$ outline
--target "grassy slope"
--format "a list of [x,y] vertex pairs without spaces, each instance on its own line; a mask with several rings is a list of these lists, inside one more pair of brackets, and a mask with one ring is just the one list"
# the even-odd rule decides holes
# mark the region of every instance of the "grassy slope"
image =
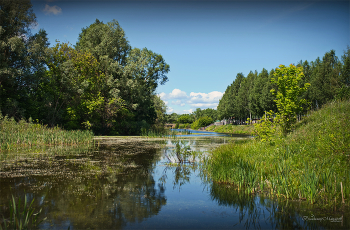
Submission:
[[211,131],[223,133],[238,134],[246,134],[251,135],[254,129],[254,126],[252,125],[234,125],[228,124],[230,125],[212,126],[211,126],[206,129],[207,131]]
[[[345,205],[350,206],[350,126],[349,122],[350,108],[350,101],[336,102],[327,105],[322,109],[313,113],[298,124],[294,132],[283,138],[275,136],[275,143],[271,144],[254,140],[243,143],[235,143],[222,146],[213,151],[211,158],[204,163],[210,177],[217,182],[233,183],[239,188],[245,188],[249,192],[259,192],[264,191],[282,197],[297,199],[306,199],[311,203],[316,203],[322,206],[330,206],[341,203],[344,196]],[[343,196],[341,190],[341,184],[343,188]]]

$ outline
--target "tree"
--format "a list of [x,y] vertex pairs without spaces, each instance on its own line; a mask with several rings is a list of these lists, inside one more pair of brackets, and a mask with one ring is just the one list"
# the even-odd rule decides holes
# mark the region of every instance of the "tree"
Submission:
[[262,104],[261,101],[262,96],[264,87],[268,80],[268,71],[264,68],[261,73],[259,73],[254,83],[254,86],[249,96],[250,96],[251,105],[253,114],[260,117],[264,114],[265,109]]
[[350,97],[350,48],[348,45],[346,50],[341,58],[341,62],[342,66],[341,69],[340,82],[341,86],[338,92],[337,97],[341,99],[349,99]]
[[220,99],[219,104],[217,108],[218,112],[218,118],[221,119],[235,117],[239,118],[239,110],[238,103],[237,99],[239,90],[245,78],[243,74],[239,72],[236,76],[236,78],[230,86],[228,86],[222,98]]
[[163,127],[166,120],[166,119],[165,115],[167,107],[165,103],[158,95],[154,95],[153,98],[154,107],[157,115],[156,124],[158,126],[159,126]]
[[277,106],[278,112],[278,120],[280,120],[282,131],[284,135],[291,131],[292,125],[296,120],[296,115],[300,113],[303,109],[302,105],[308,102],[304,99],[300,99],[301,94],[307,90],[310,85],[309,83],[305,83],[303,87],[299,87],[299,82],[304,78],[303,69],[302,67],[297,67],[292,64],[288,67],[281,65],[275,71],[271,80],[271,82],[277,85],[277,91],[273,89],[271,91],[276,97],[275,101]]
[[178,119],[177,122],[183,124],[187,123],[191,123],[192,120],[191,119],[190,115],[186,114],[183,114],[185,115],[181,115]]
[[22,92],[23,88],[27,85],[26,79],[30,71],[30,57],[28,54],[27,45],[31,36],[30,27],[36,25],[36,18],[29,0],[1,0],[0,5],[0,95],[1,99],[0,104],[0,108],[2,112],[17,119],[22,118],[25,114],[25,109],[19,104],[26,92]]
[[194,129],[198,129],[198,128],[207,126],[213,123],[213,119],[212,118],[207,116],[204,116],[198,119],[194,122],[192,123],[191,128]]
[[196,109],[193,113],[193,114],[195,118],[196,121],[198,119],[202,116],[203,112],[200,108],[196,108]]
[[113,99],[114,98],[121,98],[125,106],[123,106],[123,113],[115,117],[114,116],[113,127],[118,133],[129,134],[138,134],[142,128],[148,128],[157,121],[157,114],[154,102],[155,90],[159,84],[164,84],[168,81],[167,74],[170,68],[161,55],[146,49],[131,48],[123,30],[117,21],[115,20],[106,24],[97,20],[88,27],[83,29],[75,46],[78,51],[85,52],[90,52],[97,60],[100,64],[101,73],[104,73],[104,82],[108,89],[105,98]]

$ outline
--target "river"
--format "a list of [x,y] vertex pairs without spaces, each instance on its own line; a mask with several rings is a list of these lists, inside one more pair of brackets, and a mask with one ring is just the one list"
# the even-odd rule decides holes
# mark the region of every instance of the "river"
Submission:
[[[246,195],[243,191],[238,191],[229,185],[214,183],[202,173],[199,158],[208,156],[210,149],[237,139],[243,139],[248,137],[201,132],[197,132],[187,135],[181,135],[176,138],[141,138],[137,137],[97,138],[93,146],[63,147],[19,150],[15,152],[1,152],[0,179],[0,210],[6,219],[9,215],[9,202],[12,196],[33,199],[36,210],[42,209],[41,217],[48,217],[40,226],[40,229],[205,229],[307,229],[349,228],[349,221],[343,214],[335,212],[319,212],[310,209],[306,203],[299,201],[284,201],[272,200],[260,195]],[[188,148],[197,154],[188,161],[181,164],[174,153],[177,144]]]

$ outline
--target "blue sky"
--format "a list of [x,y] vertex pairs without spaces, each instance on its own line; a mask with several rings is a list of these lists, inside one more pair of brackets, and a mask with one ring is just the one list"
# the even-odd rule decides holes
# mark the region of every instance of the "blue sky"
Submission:
[[147,1],[121,0],[117,1],[109,0],[102,1],[90,0],[73,1],[63,0],[32,0],[34,13],[37,17],[38,26],[32,30],[33,33],[45,28],[52,46],[56,39],[62,42],[69,42],[74,45],[82,28],[89,26],[97,19],[106,23],[116,19],[124,30],[131,46],[139,48],[146,47],[156,53],[161,54],[170,67],[168,75],[169,81],[164,85],[158,87],[157,92],[166,103],[168,107],[167,113],[189,113],[198,108],[215,108],[227,87],[234,80],[236,75],[241,72],[246,76],[251,71],[261,71],[264,67],[269,71],[281,64],[287,65],[304,60],[313,61],[318,57],[322,58],[325,53],[333,49],[340,58],[350,41],[350,1],[248,1],[237,0],[215,1],[202,0],[182,1],[161,0]]

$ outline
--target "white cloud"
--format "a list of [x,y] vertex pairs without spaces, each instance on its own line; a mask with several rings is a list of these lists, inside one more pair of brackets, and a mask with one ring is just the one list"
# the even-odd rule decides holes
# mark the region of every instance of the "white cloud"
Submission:
[[34,23],[31,25],[31,29],[36,30],[38,30],[39,26],[39,23],[35,22],[37,23]]
[[157,95],[163,100],[165,100],[166,95],[167,94],[163,92]]
[[[189,97],[186,92],[179,89],[175,89],[169,94],[163,92],[157,95],[167,104],[165,105],[171,104],[176,108],[168,108],[167,113],[172,113],[174,112],[179,114],[188,113],[192,113],[195,108],[199,108],[204,109],[209,108],[216,109],[218,105],[219,101],[224,94],[218,91],[213,91],[209,93],[204,93],[198,92],[200,93],[191,92]],[[185,110],[180,110],[180,106],[185,108]]]
[[184,106],[186,104],[181,100],[177,100],[175,101],[171,101],[171,104],[176,105]]
[[182,91],[179,89],[174,89],[169,95],[170,99],[180,99],[187,98],[187,96],[186,92]]
[[191,107],[198,108],[206,109],[207,108],[211,108],[216,109],[218,105],[218,103],[194,103],[196,104],[191,104]]
[[189,114],[193,112],[193,109],[188,109],[190,110],[184,110],[183,109],[184,113]]
[[168,107],[167,109],[167,113],[170,114],[174,112],[174,109],[172,107]]
[[223,93],[216,91],[214,91],[207,94],[205,93],[197,93],[191,92],[190,94],[190,98],[189,102],[190,104],[195,103],[210,103],[219,102],[223,95]]
[[55,5],[54,6],[50,6],[47,4],[46,3],[44,10],[42,11],[44,11],[46,15],[52,14],[57,15],[61,13],[62,13],[62,9],[59,7]]
[[163,92],[159,94],[158,94],[162,100],[175,99],[181,99],[188,98],[188,97],[186,93],[187,92],[182,91],[179,89],[174,89],[171,93],[167,94]]

